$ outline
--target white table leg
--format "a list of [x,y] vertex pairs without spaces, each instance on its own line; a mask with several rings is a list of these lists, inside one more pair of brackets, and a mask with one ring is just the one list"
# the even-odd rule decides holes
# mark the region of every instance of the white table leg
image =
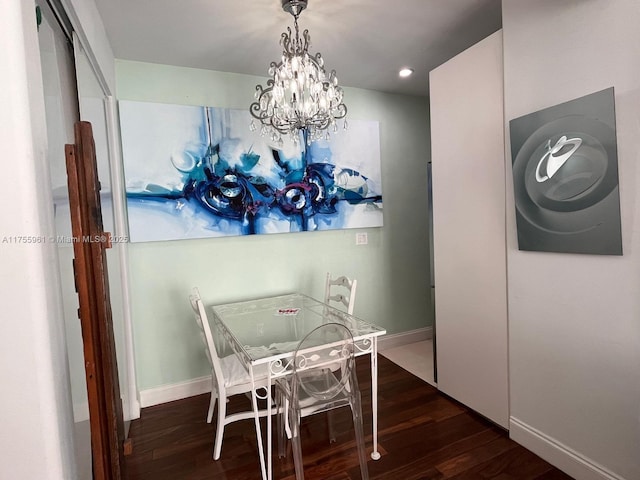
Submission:
[[[253,372],[253,368],[250,368],[250,372],[252,387],[252,403],[254,414],[256,433],[257,437],[258,451],[260,459],[260,464],[262,476],[263,480],[271,480],[268,478],[265,463],[264,452],[262,440],[260,421],[258,406],[257,402],[258,396],[257,390],[255,385],[255,381]],[[268,396],[270,399],[270,391]]]
[[377,359],[377,337],[373,337],[372,341],[371,362],[372,390],[372,403],[373,443],[373,451],[370,456],[374,460],[378,460],[381,456],[377,449],[378,445],[377,440],[377,419],[378,421],[377,412],[378,408],[377,401],[378,378],[377,377],[378,370]]
[[267,463],[267,470],[268,480],[272,480],[272,412],[271,381],[271,364],[268,364],[268,371],[267,396]]

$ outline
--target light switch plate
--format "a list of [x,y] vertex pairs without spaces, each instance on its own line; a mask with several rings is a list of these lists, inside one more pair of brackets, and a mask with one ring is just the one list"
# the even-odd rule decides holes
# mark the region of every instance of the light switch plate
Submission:
[[368,236],[366,232],[359,232],[361,233],[356,233],[356,245],[364,245],[368,244]]

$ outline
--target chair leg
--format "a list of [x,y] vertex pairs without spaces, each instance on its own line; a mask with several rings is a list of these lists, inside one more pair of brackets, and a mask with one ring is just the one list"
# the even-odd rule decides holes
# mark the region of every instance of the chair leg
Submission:
[[296,476],[296,480],[304,480],[303,462],[301,446],[300,429],[300,411],[290,407],[289,412],[289,417],[291,428],[292,450],[293,450],[294,464]]
[[209,408],[207,416],[207,423],[211,423],[212,422],[213,414],[217,398],[217,392],[215,386],[212,389],[211,394]]
[[225,425],[226,413],[226,397],[220,396],[218,403],[218,413],[216,433],[215,441],[214,446],[214,460],[218,460],[220,458]]
[[[336,443],[335,424],[333,410],[329,410],[327,413],[328,432],[329,434],[330,443]],[[325,373],[325,385],[328,390],[330,386],[329,380],[330,376],[333,377],[333,375],[328,369]]]
[[361,396],[359,390],[353,393],[351,405],[353,416],[356,440],[362,480],[369,480],[367,462],[363,429],[363,425],[361,403]]
[[287,439],[291,439],[292,437],[292,433],[290,423],[289,407],[289,403],[288,399],[285,398],[284,423],[284,427],[287,438]]
[[338,440],[336,440],[334,415],[333,410],[329,410],[328,412],[327,410],[327,418],[328,428],[330,443],[334,443]]
[[277,388],[276,391],[277,418],[278,452],[278,457],[283,459],[286,455],[285,438],[285,427],[286,411],[288,407],[288,404],[279,388]]

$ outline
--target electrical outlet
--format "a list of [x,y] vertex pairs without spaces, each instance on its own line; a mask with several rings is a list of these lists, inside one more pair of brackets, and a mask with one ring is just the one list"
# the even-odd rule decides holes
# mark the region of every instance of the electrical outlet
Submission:
[[264,323],[258,323],[257,326],[257,336],[263,336],[264,334]]
[[364,245],[368,244],[368,236],[366,232],[359,232],[361,233],[356,233],[356,245]]

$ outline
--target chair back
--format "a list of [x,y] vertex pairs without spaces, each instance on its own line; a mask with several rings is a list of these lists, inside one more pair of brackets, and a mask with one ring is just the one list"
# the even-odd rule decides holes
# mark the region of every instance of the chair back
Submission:
[[211,328],[207,316],[205,307],[201,299],[198,288],[194,288],[193,293],[189,296],[190,302],[195,314],[196,322],[200,330],[201,338],[204,345],[206,355],[210,363],[216,382],[224,382],[223,374],[219,356],[215,344]]
[[356,279],[350,279],[345,276],[332,277],[329,271],[326,276],[325,295],[325,303],[330,305],[334,303],[340,304],[341,308],[345,308],[348,314],[353,314],[354,308],[357,283]]
[[330,401],[335,398],[346,389],[350,391],[357,388],[357,381],[355,375],[354,344],[351,332],[343,325],[336,323],[327,323],[316,328],[304,337],[299,344],[294,356],[292,387],[294,398],[298,397],[298,388],[302,389],[309,396],[321,401]]

